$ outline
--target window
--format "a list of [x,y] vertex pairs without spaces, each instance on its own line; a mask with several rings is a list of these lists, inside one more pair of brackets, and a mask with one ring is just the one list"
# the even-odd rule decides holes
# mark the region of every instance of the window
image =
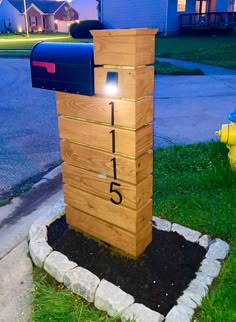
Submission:
[[29,18],[30,26],[35,25],[37,26],[38,21],[37,16],[29,16]]
[[229,9],[229,11],[236,12],[236,0],[230,0]]
[[207,4],[206,0],[197,0],[196,3],[196,13],[198,13],[202,14],[206,13],[207,5]]
[[177,0],[177,11],[180,12],[184,12],[186,9],[186,0]]

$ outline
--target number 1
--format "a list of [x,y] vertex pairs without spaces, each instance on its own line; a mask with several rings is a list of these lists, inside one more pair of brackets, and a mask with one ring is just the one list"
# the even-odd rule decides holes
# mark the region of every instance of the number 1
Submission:
[[110,102],[109,104],[111,107],[111,124],[113,127],[114,123],[114,102]]
[[112,135],[112,153],[115,153],[115,129],[111,130],[110,132]]

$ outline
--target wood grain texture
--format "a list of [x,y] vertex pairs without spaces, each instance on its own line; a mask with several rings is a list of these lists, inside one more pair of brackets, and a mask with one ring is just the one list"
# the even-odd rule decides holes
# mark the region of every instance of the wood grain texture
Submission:
[[[120,184],[119,190],[123,198],[122,205],[136,210],[144,206],[147,202],[152,196],[152,190],[153,184],[152,175],[148,175],[145,179],[136,185],[120,181],[117,177],[117,180],[105,177],[103,174],[85,170],[63,162],[62,169],[63,182],[84,191],[103,198],[109,201],[112,195],[110,192],[110,182],[116,182]],[[114,199],[117,196],[113,195]]]
[[[99,173],[109,178],[113,178],[114,174],[112,158],[115,156],[111,153],[109,153],[73,143],[67,140],[61,140],[61,151],[62,159],[68,163],[81,168]],[[120,156],[116,156],[117,175],[119,180],[128,182],[132,184],[137,184],[153,172],[153,152],[154,151],[150,150],[144,154],[136,159],[132,159]]]
[[64,191],[65,203],[73,207],[101,220],[135,234],[139,232],[145,224],[151,221],[152,215],[152,199],[148,200],[144,206],[138,210],[133,210],[125,207],[121,205],[114,205],[112,202],[78,189],[67,184],[64,184]]
[[133,234],[101,220],[91,216],[79,210],[73,208],[67,205],[66,210],[66,218],[67,222],[71,227],[84,232],[116,247],[131,255],[131,256],[138,257],[145,249],[152,239],[152,223],[147,223],[138,234],[135,235]]
[[[108,152],[112,152],[112,134],[109,132],[113,129],[108,126],[100,125],[93,123],[86,122],[65,117],[60,116],[58,121],[59,125],[59,135],[61,138],[87,146],[99,148],[104,150]],[[147,152],[151,148],[153,144],[153,130],[152,125],[147,125],[136,131],[133,131],[116,128],[115,131],[115,144],[116,148],[114,154],[118,154],[136,158]]]
[[154,66],[144,66],[136,69],[120,69],[110,68],[98,67],[94,69],[95,75],[95,94],[103,96],[107,96],[107,93],[105,92],[106,78],[107,72],[118,72],[118,91],[114,96],[115,98],[138,99],[142,98],[153,93],[154,89]]
[[153,97],[149,96],[137,101],[126,101],[122,100],[105,98],[96,96],[87,96],[67,93],[57,92],[57,110],[58,114],[64,115],[76,118],[102,123],[111,124],[111,109],[110,102],[114,102],[114,125],[133,129],[137,129],[153,121]]
[[113,65],[136,66],[140,66],[144,65],[153,64],[155,60],[154,52],[155,50],[155,36],[151,34],[152,35],[134,35],[124,36],[120,35],[108,37],[106,36],[97,36],[93,38],[94,44],[94,60],[95,64],[100,65]]

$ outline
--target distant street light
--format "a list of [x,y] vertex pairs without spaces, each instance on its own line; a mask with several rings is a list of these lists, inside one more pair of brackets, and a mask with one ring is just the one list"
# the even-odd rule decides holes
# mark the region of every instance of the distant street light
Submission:
[[24,10],[24,14],[25,22],[26,34],[28,38],[29,36],[28,21],[27,19],[26,6],[26,0],[23,0]]

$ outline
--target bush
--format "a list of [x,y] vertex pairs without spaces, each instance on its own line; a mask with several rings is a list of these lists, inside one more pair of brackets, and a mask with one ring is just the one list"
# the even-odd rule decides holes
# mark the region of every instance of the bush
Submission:
[[70,29],[70,35],[74,38],[92,38],[92,36],[89,30],[93,30],[104,29],[104,25],[99,21],[95,20],[85,20],[78,23],[75,23],[71,24]]

